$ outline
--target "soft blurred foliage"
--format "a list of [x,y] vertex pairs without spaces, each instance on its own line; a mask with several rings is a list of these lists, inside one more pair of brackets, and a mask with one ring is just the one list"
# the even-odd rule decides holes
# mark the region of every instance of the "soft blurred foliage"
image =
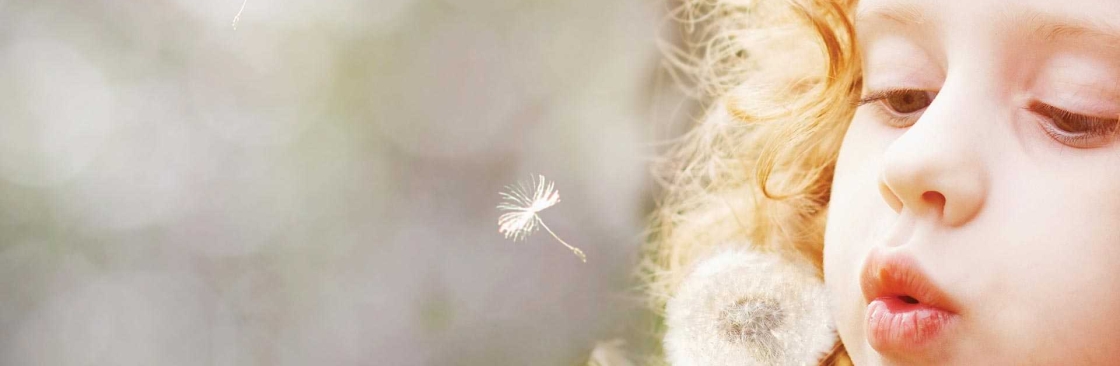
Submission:
[[[231,23],[241,0],[0,0],[0,321],[0,365],[570,365],[586,362],[594,346],[607,339],[629,339],[630,352],[639,353],[649,315],[636,300],[632,276],[645,218],[653,204],[648,165],[660,142],[672,136],[688,113],[664,75],[656,45],[668,4],[647,0],[310,0],[248,1],[235,30]],[[540,215],[550,227],[589,255],[586,265],[543,232],[513,243],[496,232],[498,190],[536,172],[556,181],[563,200]]]

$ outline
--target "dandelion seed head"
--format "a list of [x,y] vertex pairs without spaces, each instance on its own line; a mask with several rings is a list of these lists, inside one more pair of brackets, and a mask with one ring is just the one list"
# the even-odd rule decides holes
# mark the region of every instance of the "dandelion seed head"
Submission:
[[781,326],[785,319],[785,312],[781,305],[775,299],[767,297],[745,297],[731,304],[720,312],[717,323],[727,342],[755,344],[759,359],[773,359],[779,356],[780,345],[771,331]]
[[666,353],[673,366],[770,365],[815,365],[834,345],[835,337],[827,309],[827,301],[822,283],[808,266],[789,262],[777,255],[743,250],[722,253],[700,263],[681,285],[675,296],[666,305],[667,332],[664,339]]

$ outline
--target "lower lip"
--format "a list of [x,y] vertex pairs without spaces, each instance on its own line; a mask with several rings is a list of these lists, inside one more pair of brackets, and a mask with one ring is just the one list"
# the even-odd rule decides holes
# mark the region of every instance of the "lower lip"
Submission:
[[918,353],[929,348],[945,331],[954,322],[956,315],[945,310],[922,304],[910,304],[897,297],[882,297],[872,300],[867,307],[868,340],[871,346],[881,353],[905,353],[909,354]]

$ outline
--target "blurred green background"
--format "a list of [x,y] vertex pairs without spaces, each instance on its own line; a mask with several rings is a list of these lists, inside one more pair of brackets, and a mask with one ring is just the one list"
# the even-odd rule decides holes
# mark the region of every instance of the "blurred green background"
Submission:
[[[231,24],[241,0],[0,0],[0,365],[569,365],[585,363],[596,342],[623,338],[632,354],[641,354],[650,319],[633,290],[632,274],[655,187],[647,167],[663,142],[677,134],[691,114],[664,71],[656,40],[664,38],[668,2],[644,0],[335,0],[248,0],[235,30]],[[556,182],[562,201],[540,215],[556,233],[588,254],[586,265],[542,231],[519,243],[506,240],[496,230],[500,189],[539,173]]]

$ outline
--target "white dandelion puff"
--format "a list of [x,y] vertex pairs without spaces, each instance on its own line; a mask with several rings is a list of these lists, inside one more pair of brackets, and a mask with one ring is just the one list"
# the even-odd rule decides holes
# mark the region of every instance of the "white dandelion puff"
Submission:
[[828,310],[823,284],[808,265],[789,262],[775,254],[741,250],[722,253],[703,262],[685,279],[666,307],[667,332],[663,341],[669,361],[673,366],[788,365],[816,365],[832,348],[836,340]]
[[506,238],[511,238],[515,241],[524,239],[541,226],[557,240],[568,248],[584,262],[586,262],[586,256],[581,250],[567,243],[556,235],[543,221],[537,214],[559,202],[559,192],[554,189],[554,182],[547,181],[543,175],[539,175],[526,182],[522,181],[515,186],[506,186],[508,192],[500,192],[503,202],[496,207],[500,210],[509,211],[501,215],[498,220],[499,230]]
[[237,28],[237,24],[239,20],[247,2],[247,0],[243,0],[243,2],[238,12],[233,19],[232,23],[232,27],[235,31]]

